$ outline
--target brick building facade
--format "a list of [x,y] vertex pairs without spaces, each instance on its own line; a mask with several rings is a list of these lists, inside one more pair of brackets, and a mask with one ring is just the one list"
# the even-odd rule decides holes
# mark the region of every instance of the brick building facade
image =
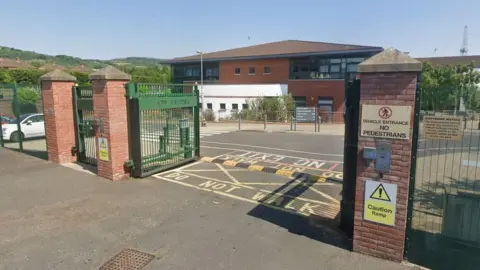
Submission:
[[291,40],[257,45],[235,49],[172,59],[166,62],[172,66],[174,82],[180,83],[200,81],[201,66],[203,66],[204,84],[279,84],[288,85],[288,93],[293,96],[298,106],[318,106],[320,116],[324,119],[337,122],[342,121],[342,117],[345,94],[345,78],[354,78],[356,71],[356,65],[383,50],[379,47],[363,46]]

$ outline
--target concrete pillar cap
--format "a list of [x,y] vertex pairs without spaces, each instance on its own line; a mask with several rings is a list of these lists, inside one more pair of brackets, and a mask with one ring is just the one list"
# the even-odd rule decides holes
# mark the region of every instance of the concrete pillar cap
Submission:
[[78,80],[74,76],[63,71],[59,69],[56,69],[43,75],[40,78],[41,81],[56,81],[71,82],[75,82]]
[[95,72],[90,74],[89,77],[90,80],[123,80],[127,81],[131,80],[131,76],[128,74],[123,72],[112,66],[108,66],[106,67],[101,69]]
[[406,54],[401,52],[394,48],[388,48],[383,51],[368,59],[361,63],[357,67],[357,73],[372,73],[395,72],[420,72],[422,69],[422,63]]

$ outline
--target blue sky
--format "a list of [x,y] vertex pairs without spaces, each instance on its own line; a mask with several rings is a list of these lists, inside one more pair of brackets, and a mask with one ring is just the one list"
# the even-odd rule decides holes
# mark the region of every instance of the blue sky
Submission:
[[[172,0],[29,0],[2,0],[0,45],[24,49],[49,54],[63,54],[87,58],[109,59],[117,57],[136,56],[167,58],[194,54],[197,49],[207,52],[287,39],[293,39],[395,47],[414,56],[433,56],[458,55],[462,43],[463,27],[469,25],[469,55],[480,54],[480,0],[356,0],[331,1],[315,0]],[[438,52],[432,53],[436,47]]]

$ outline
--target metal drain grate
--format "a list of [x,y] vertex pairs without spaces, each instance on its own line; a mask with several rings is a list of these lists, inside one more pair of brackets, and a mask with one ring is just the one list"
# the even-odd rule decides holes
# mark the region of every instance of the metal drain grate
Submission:
[[130,249],[124,249],[119,253],[112,258],[99,268],[99,270],[141,270],[149,263],[153,260],[155,256],[153,255]]

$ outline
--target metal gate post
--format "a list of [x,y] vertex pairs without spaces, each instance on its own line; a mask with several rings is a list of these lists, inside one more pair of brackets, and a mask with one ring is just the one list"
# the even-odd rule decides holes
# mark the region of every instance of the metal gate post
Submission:
[[[200,112],[198,104],[199,104],[199,99],[200,97],[199,92],[198,85],[194,85],[194,95],[196,98],[196,106],[194,106],[194,151],[195,157],[200,157]],[[203,106],[206,106],[202,102],[202,112],[206,112],[203,110]],[[203,115],[203,119],[205,119],[204,117]]]
[[[140,115],[137,84],[131,82],[126,85],[126,90],[127,114],[128,127],[129,145],[129,155],[131,167],[131,176],[138,178],[142,176],[141,155],[141,138]],[[160,151],[165,151],[164,145],[164,141],[161,135],[159,140],[160,146]]]

